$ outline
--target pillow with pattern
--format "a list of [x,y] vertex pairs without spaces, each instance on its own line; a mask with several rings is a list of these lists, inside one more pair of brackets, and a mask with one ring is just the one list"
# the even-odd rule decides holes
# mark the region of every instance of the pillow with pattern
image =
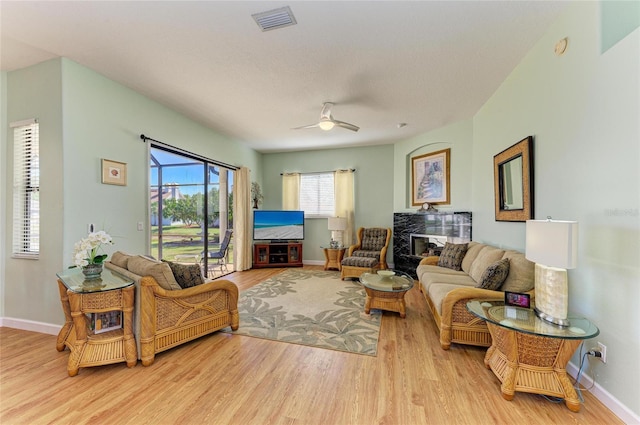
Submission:
[[196,286],[201,284],[205,281],[202,276],[201,269],[199,264],[183,264],[162,260],[169,265],[173,274],[175,279],[182,289]]
[[438,266],[448,268],[459,271],[461,270],[462,261],[467,251],[468,243],[460,244],[455,244],[447,242],[439,258],[438,262]]
[[510,263],[508,257],[503,259],[499,260],[489,266],[483,273],[480,282],[476,287],[484,289],[494,290],[498,290],[506,279],[509,273],[510,267]]

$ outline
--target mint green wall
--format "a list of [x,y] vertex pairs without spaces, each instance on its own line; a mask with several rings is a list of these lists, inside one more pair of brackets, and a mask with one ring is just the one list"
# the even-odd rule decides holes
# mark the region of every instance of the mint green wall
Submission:
[[[11,258],[13,212],[12,207],[12,182],[13,170],[12,161],[7,161],[5,180],[2,189],[6,197],[5,211],[6,215],[2,233],[5,245],[4,316],[51,323],[62,323],[64,318],[61,309],[55,275],[63,266],[61,241],[63,232],[63,148],[62,115],[61,69],[59,60],[48,61],[22,70],[7,73],[7,102],[6,117],[7,123],[32,118],[38,119],[40,126],[40,260],[17,259]],[[11,158],[13,154],[13,137],[11,129],[6,129],[4,134],[7,139],[7,156]]]
[[[263,155],[263,190],[265,197],[263,209],[282,209],[282,193],[281,172],[313,172],[352,168],[356,169],[355,175],[355,227],[393,227],[393,166],[393,145],[387,145],[365,147],[267,154]],[[330,232],[327,228],[327,219],[306,219],[305,224],[305,239],[303,253],[303,259],[308,262],[324,262],[324,255],[320,247],[330,241]],[[393,262],[390,248],[387,257],[387,262]]]
[[[87,224],[92,222],[110,232],[116,245],[106,250],[109,254],[117,249],[141,253],[148,252],[148,231],[137,231],[137,222],[142,221],[148,230],[148,198],[147,179],[148,161],[147,146],[138,138],[142,132],[148,136],[232,165],[244,165],[260,173],[261,155],[243,145],[191,121],[161,105],[67,59],[57,59],[7,74],[8,98],[8,122],[34,117],[39,118],[41,146],[41,257],[39,261],[7,259],[4,287],[4,316],[61,325],[63,319],[55,278],[56,272],[70,265],[74,243],[86,234]],[[127,163],[128,183],[126,187],[101,184],[100,158]],[[12,229],[8,216],[3,227],[5,242],[10,247],[11,237],[4,229]],[[4,197],[11,193],[10,182],[5,182],[2,188]],[[12,170],[7,170],[7,176],[11,176]]]
[[600,2],[601,12],[601,51],[604,52],[628,35],[640,26],[640,1],[620,1],[608,0]]
[[416,211],[420,206],[412,206],[411,193],[412,188],[411,181],[412,176],[411,163],[411,158],[427,153],[450,148],[451,152],[450,163],[451,168],[450,175],[450,189],[451,203],[447,205],[436,205],[437,209],[444,211],[471,211],[471,173],[473,138],[473,128],[471,119],[446,126],[441,128],[394,144],[394,212],[401,212]]
[[[596,363],[592,376],[612,395],[640,415],[640,399],[638,354],[640,350],[640,260],[640,180],[639,75],[640,30],[636,30],[604,53],[600,54],[600,23],[599,4],[595,2],[580,2],[570,5],[565,13],[533,48],[474,118],[474,134],[472,174],[473,224],[474,239],[523,250],[525,243],[525,223],[494,222],[492,156],[528,135],[534,135],[535,215],[539,219],[551,216],[555,219],[579,221],[578,268],[569,271],[570,289],[569,309],[592,320],[602,330],[598,338],[585,342],[588,349],[599,340],[607,346],[608,364]],[[554,54],[554,43],[564,37],[570,38],[565,55],[559,57]],[[580,364],[576,355],[572,362]]]
[[[4,71],[0,71],[0,171],[0,200],[0,234],[6,235],[6,216],[7,194],[4,188],[6,184],[6,177],[5,172],[8,164],[7,157],[7,148],[8,126],[6,113],[7,109],[7,73]],[[6,237],[0,237],[0,300],[5,300],[5,275],[4,271],[6,267],[6,241]],[[0,317],[4,317],[4,302],[0,302]]]

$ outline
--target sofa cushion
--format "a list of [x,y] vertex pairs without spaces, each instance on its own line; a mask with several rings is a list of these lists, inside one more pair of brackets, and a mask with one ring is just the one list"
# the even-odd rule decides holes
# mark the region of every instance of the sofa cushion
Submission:
[[485,270],[481,277],[480,281],[477,286],[479,288],[491,290],[498,290],[506,279],[509,273],[509,258],[504,258],[492,264]]
[[162,260],[168,264],[176,281],[182,289],[196,286],[205,282],[202,276],[201,268],[199,264],[184,264]]
[[468,244],[467,243],[461,244],[454,244],[447,242],[442,252],[439,257],[438,266],[448,268],[454,270],[462,270],[461,265],[464,257],[466,253]]
[[504,250],[491,246],[485,245],[480,251],[475,259],[471,265],[469,275],[477,282],[481,282],[482,275],[487,268],[492,264],[502,258],[504,254]]
[[168,264],[152,260],[146,257],[139,255],[130,258],[128,262],[128,270],[140,276],[152,276],[162,288],[168,290],[181,290],[180,286],[176,281]]
[[469,242],[467,250],[461,266],[463,271],[469,274],[471,266],[473,262],[477,257],[479,253],[486,245],[475,242],[471,241],[473,242]]
[[436,309],[439,315],[442,316],[442,303],[444,299],[452,290],[460,288],[460,286],[455,284],[443,283],[439,283],[437,284],[432,284],[429,288],[427,293],[432,302]]
[[534,289],[535,281],[535,264],[527,259],[523,253],[508,250],[510,251],[505,251],[503,258],[508,258],[510,263],[510,269],[509,274],[500,289],[501,291],[518,292],[527,292]]
[[110,261],[115,265],[124,269],[127,269],[128,262],[129,260],[132,256],[123,252],[119,251],[117,251],[113,253]]

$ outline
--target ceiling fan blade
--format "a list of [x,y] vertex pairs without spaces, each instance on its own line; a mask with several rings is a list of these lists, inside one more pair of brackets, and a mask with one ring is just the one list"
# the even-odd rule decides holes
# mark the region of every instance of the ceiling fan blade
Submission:
[[352,131],[357,132],[359,129],[359,127],[355,125],[348,123],[336,120],[332,120],[335,125]]
[[302,126],[300,127],[293,128],[293,130],[306,129],[317,128],[318,126],[317,122],[316,124]]
[[332,120],[331,112],[331,108],[335,105],[334,104],[330,102],[326,102],[323,104],[323,108],[320,115],[320,121],[325,120]]

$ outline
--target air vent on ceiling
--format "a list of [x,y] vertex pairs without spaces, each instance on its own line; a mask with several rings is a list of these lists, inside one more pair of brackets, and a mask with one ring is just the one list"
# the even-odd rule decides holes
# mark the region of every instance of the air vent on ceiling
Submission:
[[297,24],[296,20],[292,13],[290,8],[287,6],[281,8],[272,10],[265,12],[254,14],[252,16],[263,32]]

